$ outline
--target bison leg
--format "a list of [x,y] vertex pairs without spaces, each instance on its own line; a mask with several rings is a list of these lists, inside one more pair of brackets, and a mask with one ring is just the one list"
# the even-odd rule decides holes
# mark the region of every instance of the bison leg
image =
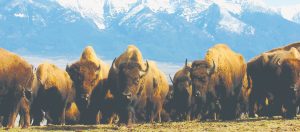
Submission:
[[99,115],[99,107],[95,104],[91,103],[89,110],[89,113],[87,113],[89,118],[87,122],[89,123],[87,124],[99,124],[100,120],[99,122],[100,119],[98,115]]
[[126,125],[132,125],[130,124],[134,123],[134,117],[135,119],[134,115],[135,117],[134,112],[134,110],[131,108],[128,112],[128,119],[126,123],[128,124]]
[[249,116],[250,118],[254,118],[255,116],[255,107],[256,99],[257,97],[255,91],[254,90],[254,88],[250,94],[249,99]]
[[30,112],[32,116],[33,121],[32,125],[35,126],[40,126],[40,122],[43,120],[44,116],[43,111],[42,113],[41,105],[39,103],[41,102],[37,102],[40,100],[38,99],[36,99],[33,103],[31,108],[30,111]]
[[186,112],[185,117],[186,120],[189,121],[191,120],[191,111],[187,111],[189,112]]
[[297,111],[297,104],[296,97],[295,93],[291,92],[291,94],[287,94],[289,95],[285,97],[287,98],[283,100],[285,100],[284,104],[284,108],[285,107],[287,111],[286,110],[285,118],[292,118],[296,117]]
[[108,111],[106,110],[102,112],[102,116],[101,123],[106,124],[112,124],[114,117],[114,115],[112,111]]
[[155,115],[157,118],[157,120],[160,124],[161,120],[161,115],[162,107],[162,103],[159,103],[156,110]]
[[221,115],[220,115],[222,120],[232,120],[236,118],[236,112],[237,102],[237,98],[235,96],[232,96],[228,97],[224,99],[222,99],[221,104]]
[[22,123],[19,124],[22,124],[22,128],[28,128],[30,125],[30,107],[29,107],[30,105],[28,101],[28,100],[23,97],[21,101],[21,107],[20,122],[22,117],[23,119]]
[[7,128],[12,128],[16,120],[17,115],[18,115],[20,104],[20,98],[16,98],[13,100],[15,100],[12,105],[11,108],[12,108],[10,112],[9,111],[9,116],[8,121]]
[[[54,124],[57,125],[65,125],[65,117],[66,113],[65,115],[66,109],[66,102],[65,105],[64,104],[62,108],[60,108],[58,115],[59,117],[56,119],[55,119]],[[53,117],[55,118],[57,117]]]
[[66,106],[65,106],[62,111],[61,115],[60,122],[61,125],[65,125],[65,118]]

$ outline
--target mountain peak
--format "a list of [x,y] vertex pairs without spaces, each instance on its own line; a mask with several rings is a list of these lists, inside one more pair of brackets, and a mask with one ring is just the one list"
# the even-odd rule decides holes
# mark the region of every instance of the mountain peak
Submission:
[[64,7],[80,13],[82,17],[86,17],[93,20],[99,29],[105,29],[106,25],[106,18],[113,18],[120,15],[126,17],[122,19],[124,20],[128,18],[128,14],[133,15],[139,10],[143,7],[149,8],[152,12],[156,13],[177,14],[184,17],[188,21],[192,21],[191,19],[196,16],[200,13],[208,9],[212,4],[216,4],[223,10],[230,13],[238,15],[243,11],[243,8],[253,9],[259,10],[264,9],[263,3],[259,0],[121,0],[123,1],[117,0],[100,0],[82,1],[78,1],[74,2],[73,0],[56,0],[60,5]]
[[120,53],[131,43],[135,43],[146,58],[164,61],[175,61],[187,59],[199,59],[209,47],[216,43],[226,43],[233,49],[243,54],[247,59],[262,52],[278,46],[300,40],[300,24],[296,23],[300,16],[298,15],[297,6],[291,11],[285,8],[275,8],[266,6],[261,0],[156,0],[91,0],[87,1],[75,0],[52,0],[48,1],[38,0],[14,0],[10,1],[0,1],[0,46],[20,54],[33,54],[55,56],[78,56],[87,43],[94,47],[95,51],[106,58],[111,59]]

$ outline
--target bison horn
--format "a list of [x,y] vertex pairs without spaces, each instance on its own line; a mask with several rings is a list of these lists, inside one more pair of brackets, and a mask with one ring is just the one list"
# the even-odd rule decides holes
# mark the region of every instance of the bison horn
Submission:
[[146,61],[146,69],[145,70],[141,70],[140,72],[140,76],[143,77],[149,70],[149,64],[147,60]]
[[185,63],[185,67],[187,67],[187,61],[188,61],[186,57]]
[[173,80],[170,74],[169,73],[169,77],[172,84],[174,84]]
[[66,71],[69,71],[70,67],[68,63],[66,66]]
[[281,63],[279,59],[277,62],[278,67],[279,66],[281,66]]
[[118,72],[118,69],[115,64],[116,58],[115,58],[112,63],[112,66],[111,66],[113,70],[114,71]]
[[101,69],[101,65],[99,63],[98,68],[99,71]]
[[215,72],[216,68],[216,66],[214,60],[212,60],[213,64],[212,69],[211,67],[208,71],[207,70],[208,74],[213,74]]

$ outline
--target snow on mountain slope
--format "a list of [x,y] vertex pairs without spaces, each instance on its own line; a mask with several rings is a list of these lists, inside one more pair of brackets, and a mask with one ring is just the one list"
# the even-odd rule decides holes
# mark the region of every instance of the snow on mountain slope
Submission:
[[[76,57],[87,44],[93,46],[98,54],[107,59],[112,59],[117,56],[126,48],[128,44],[136,44],[141,50],[146,58],[163,61],[182,62],[186,58],[191,59],[198,59],[204,55],[207,49],[217,43],[226,43],[233,49],[241,53],[248,59],[262,52],[282,45],[300,40],[300,24],[295,23],[297,17],[283,17],[277,8],[273,8],[266,5],[260,0],[83,0],[12,0],[10,1],[0,1],[0,47],[5,48],[20,54],[30,55],[59,56]],[[289,20],[286,18],[294,18]]]
[[61,6],[62,4],[65,8],[69,8],[80,13],[82,17],[87,18],[88,18],[92,19],[99,29],[105,29],[104,18],[103,13],[104,15],[103,5],[104,7],[104,0],[90,0],[86,1],[80,0],[57,0],[57,1]]
[[296,5],[290,6],[281,7],[278,9],[282,16],[286,19],[300,24],[300,4]]
[[[259,11],[257,10],[266,11],[264,4],[258,0],[121,0],[123,1],[115,0],[91,0],[87,1],[73,0],[57,0],[58,3],[64,7],[69,8],[80,13],[83,17],[87,17],[93,20],[97,26],[101,29],[105,29],[106,26],[109,26],[105,18],[113,18],[121,14],[124,15],[119,24],[120,25],[130,18],[132,18],[139,12],[144,8],[148,8],[154,13],[158,13],[160,12],[169,14],[173,14],[175,13],[185,18],[187,22],[192,22],[197,20],[199,14],[204,11],[208,9],[212,4],[218,5],[221,9],[224,20],[229,21],[226,25],[223,20],[221,23],[221,27],[224,27],[225,30],[229,28],[225,28],[231,25],[234,26],[234,32],[241,33],[241,31],[237,31],[237,27],[238,28],[244,25],[244,24],[236,19],[231,15],[240,15],[244,8]],[[104,15],[105,13],[109,13],[105,16]]]

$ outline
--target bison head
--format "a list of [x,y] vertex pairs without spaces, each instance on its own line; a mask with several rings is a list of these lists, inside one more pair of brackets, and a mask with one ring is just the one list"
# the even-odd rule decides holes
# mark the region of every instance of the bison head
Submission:
[[121,92],[123,98],[124,96],[127,100],[131,100],[138,94],[142,80],[147,74],[149,70],[149,65],[147,61],[146,62],[146,69],[142,69],[142,67],[139,63],[135,62],[130,62],[122,63],[117,67],[114,62],[116,61],[114,60],[112,64],[112,66],[113,70],[117,73],[119,80],[119,89]]
[[299,98],[300,92],[299,94],[300,86],[300,60],[296,59],[288,59],[284,61],[283,62],[281,65],[282,70],[280,80],[283,81],[279,84],[281,88],[281,94],[284,95],[285,105],[285,107],[287,111],[285,116],[288,118],[292,118],[292,117],[296,116],[297,103]]
[[73,81],[76,91],[76,99],[80,106],[78,107],[83,107],[87,108],[90,102],[90,97],[94,88],[96,87],[99,81],[99,77],[101,74],[101,66],[99,65],[97,65],[93,62],[87,61],[83,61],[85,62],[76,63],[72,65],[71,66],[67,65],[66,70],[70,76]]
[[171,76],[170,78],[173,84],[174,92],[174,96],[179,97],[191,97],[192,93],[192,81],[190,77],[190,71],[191,67],[187,65],[187,59],[184,67],[178,75],[175,75],[174,80],[171,79]]
[[281,66],[281,78],[279,78],[283,81],[282,84],[283,85],[292,91],[298,91],[298,90],[300,87],[300,61],[296,59],[289,59],[282,62],[284,63],[281,64],[277,64]]
[[207,61],[201,60],[197,60],[199,61],[194,61],[192,64],[192,69],[191,67],[190,75],[192,80],[193,94],[196,97],[201,97],[205,96],[205,94],[208,89],[209,82],[212,74],[214,73],[215,69],[215,65],[214,61],[212,67]]

